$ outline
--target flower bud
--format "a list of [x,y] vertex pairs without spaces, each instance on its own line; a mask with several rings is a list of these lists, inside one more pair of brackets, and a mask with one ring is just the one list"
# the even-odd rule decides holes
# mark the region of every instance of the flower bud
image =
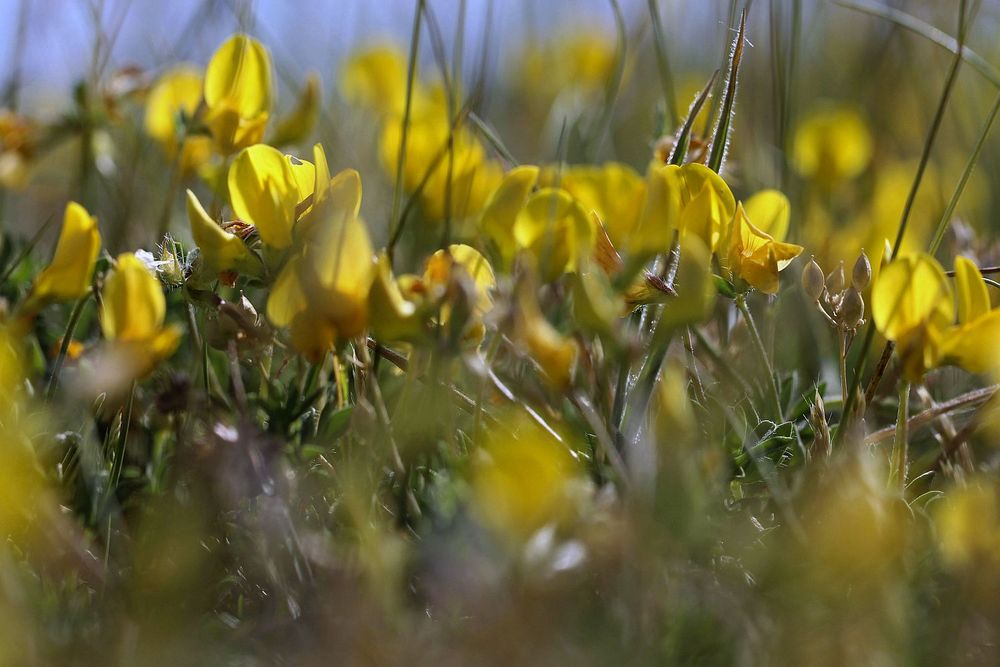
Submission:
[[825,286],[825,282],[823,271],[813,257],[803,270],[801,278],[803,290],[810,299],[817,302],[822,295]]
[[826,278],[826,289],[832,294],[837,294],[843,291],[846,285],[845,272],[844,273],[843,261],[841,261],[836,269],[829,274]]
[[864,315],[864,302],[861,294],[859,290],[852,286],[846,290],[839,313],[842,324],[849,328],[856,328],[861,322]]
[[860,291],[864,290],[870,282],[872,274],[872,269],[869,259],[863,249],[860,254],[854,265],[852,272],[852,283],[853,287]]

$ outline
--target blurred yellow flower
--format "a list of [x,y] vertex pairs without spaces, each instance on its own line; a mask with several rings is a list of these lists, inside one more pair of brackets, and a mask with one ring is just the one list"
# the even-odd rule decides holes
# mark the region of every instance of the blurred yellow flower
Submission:
[[[422,186],[420,198],[425,216],[431,220],[441,220],[450,215],[451,219],[463,219],[479,213],[502,178],[502,169],[495,161],[487,159],[483,147],[471,132],[461,126],[453,130],[447,116],[447,107],[436,102],[426,111],[414,114],[410,121],[406,139],[403,174],[403,186],[407,192],[414,192]],[[395,178],[400,145],[402,141],[402,118],[386,119],[380,142],[381,160],[386,173]],[[449,152],[449,134],[453,146]]]
[[350,103],[376,109],[381,113],[402,115],[404,109],[407,78],[407,63],[405,55],[396,47],[391,45],[381,45],[351,54],[343,66],[339,80],[342,95]]
[[194,135],[183,137],[183,128],[178,126],[178,116],[182,113],[190,118],[194,116],[202,100],[203,80],[201,72],[194,67],[182,65],[168,70],[154,84],[147,99],[144,126],[147,134],[157,141],[169,158],[174,159],[180,146],[179,166],[185,172],[194,171],[211,157],[211,137]]
[[49,302],[75,300],[87,293],[100,247],[101,239],[96,220],[78,203],[70,201],[65,210],[63,224],[53,258],[49,264],[36,278],[25,307],[29,311],[34,310]]
[[255,272],[260,266],[260,262],[249,250],[241,238],[223,228],[209,216],[193,192],[187,190],[187,213],[194,240],[199,249],[202,261],[214,272],[234,271]]
[[[492,267],[483,255],[470,246],[463,244],[452,244],[446,249],[436,251],[426,261],[420,288],[424,293],[434,299],[448,296],[447,292],[455,281],[467,280],[471,291],[471,308],[464,325],[462,340],[479,345],[485,334],[484,315],[490,311],[493,305],[492,291],[495,287],[496,281]],[[440,306],[440,322],[443,326],[452,319],[452,307],[447,301]]]
[[975,483],[968,486],[951,490],[940,502],[935,504],[933,515],[940,549],[947,563],[954,567],[974,565],[1000,565],[1000,511],[995,490],[986,484]]
[[575,339],[563,335],[552,326],[542,313],[539,305],[533,280],[523,280],[517,289],[516,308],[512,315],[514,319],[514,339],[523,346],[543,371],[545,379],[555,390],[563,390],[569,387],[578,352],[578,347]]
[[[729,234],[728,247],[724,262],[724,267],[731,281],[743,281],[751,287],[768,294],[776,294],[779,286],[778,274],[803,250],[802,246],[778,241],[757,227],[751,220],[741,202],[737,207]],[[765,221],[771,226],[777,221],[780,230],[780,211],[785,211],[787,216],[788,202],[781,193],[768,193],[767,200],[754,202],[754,209],[765,215]]]
[[526,249],[534,256],[543,279],[547,282],[555,280],[563,274],[575,271],[581,259],[589,258],[593,251],[596,239],[596,231],[593,220],[574,197],[564,190],[553,188],[544,188],[530,195],[514,221],[513,235],[518,247]]
[[321,100],[320,78],[314,73],[310,73],[307,77],[294,109],[286,116],[282,117],[279,121],[268,141],[271,145],[280,146],[298,143],[308,138],[315,128],[319,115]]
[[316,197],[312,209],[301,221],[294,253],[277,276],[267,303],[267,316],[276,327],[289,327],[293,347],[314,363],[319,362],[336,342],[361,335],[368,323],[368,293],[376,274],[373,249],[365,226],[359,215],[362,194],[360,176],[355,170],[344,170],[330,182],[321,148],[317,146]]
[[605,226],[610,239],[616,247],[624,247],[639,215],[646,186],[642,176],[629,166],[621,163],[610,162],[600,166],[576,165],[567,167],[557,176],[555,169],[548,169],[543,181],[545,185],[554,186],[558,180],[558,185],[578,199],[587,212],[595,211]]
[[133,377],[140,378],[150,373],[158,362],[170,356],[179,345],[181,329],[173,325],[164,327],[166,303],[160,283],[141,260],[131,253],[124,253],[118,256],[114,268],[104,285],[100,316],[101,327],[105,338],[113,344],[115,350],[129,366]]
[[614,40],[605,32],[594,28],[580,27],[557,37],[543,44],[533,43],[527,44],[521,56],[516,83],[531,97],[544,96],[553,97],[567,87],[587,93],[597,92],[603,90],[614,70],[616,58]]
[[792,151],[792,160],[795,167],[804,177],[812,179],[822,186],[828,187],[857,176],[869,165],[873,151],[873,138],[865,120],[856,111],[846,108],[837,108],[816,112],[806,117],[797,128],[794,135]]
[[480,229],[495,243],[501,257],[509,269],[518,249],[518,245],[514,233],[514,222],[527,201],[538,180],[540,169],[536,166],[527,165],[514,168],[505,175],[499,185],[490,196],[485,206],[480,219]]
[[508,436],[507,429],[493,429],[478,452],[472,470],[472,486],[475,511],[485,524],[506,539],[519,543],[547,524],[565,521],[571,517],[574,507],[572,484],[579,474],[578,466],[566,445],[536,424],[521,416],[504,422],[513,434]]
[[276,249],[283,249],[292,244],[292,229],[297,217],[297,206],[311,195],[315,181],[315,166],[311,163],[292,158],[265,144],[258,144],[242,150],[232,164],[228,173],[229,196],[234,213],[242,220],[255,226],[263,242]]
[[260,42],[244,34],[235,34],[225,41],[215,53],[206,69],[204,91],[204,98],[207,108],[205,120],[221,152],[228,154],[262,141],[271,105],[271,63],[269,54]]

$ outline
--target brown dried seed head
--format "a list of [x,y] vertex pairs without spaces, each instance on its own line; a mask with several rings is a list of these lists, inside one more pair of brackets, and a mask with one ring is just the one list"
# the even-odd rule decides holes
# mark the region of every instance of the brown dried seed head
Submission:
[[857,290],[861,291],[865,289],[870,282],[872,274],[872,269],[869,259],[863,249],[860,254],[854,265],[852,272],[852,284]]
[[846,282],[843,261],[841,261],[836,269],[829,274],[826,278],[826,289],[832,294],[837,294],[843,291],[846,286]]
[[803,290],[811,300],[818,301],[822,294],[825,287],[825,281],[823,271],[813,257],[803,270],[801,278]]
[[843,301],[839,313],[842,323],[849,328],[855,328],[862,320],[864,316],[864,302],[861,294],[859,290],[852,286],[845,292]]

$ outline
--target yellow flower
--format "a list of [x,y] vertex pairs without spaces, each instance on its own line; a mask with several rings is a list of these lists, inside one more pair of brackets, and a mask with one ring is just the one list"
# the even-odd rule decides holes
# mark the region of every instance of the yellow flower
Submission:
[[701,164],[692,163],[681,166],[669,165],[662,167],[668,174],[670,179],[676,179],[680,194],[680,207],[676,226],[682,238],[689,234],[697,235],[711,252],[717,251],[721,240],[736,211],[735,199],[727,183],[715,172]]
[[744,207],[747,216],[759,230],[767,234],[777,241],[783,242],[787,236],[790,222],[790,204],[786,196],[778,190],[771,189],[758,192],[745,202]]
[[[624,247],[637,220],[646,186],[641,175],[626,164],[610,162],[600,166],[578,165],[565,168],[558,179],[559,186],[572,194],[588,212],[595,211],[605,226],[612,243],[617,247]],[[545,185],[555,186],[557,179],[555,169],[549,169],[543,180]]]
[[[447,115],[447,107],[436,102],[427,110],[412,117],[408,128],[404,158],[403,187],[410,193],[422,186],[420,198],[425,216],[431,220],[443,220],[448,214],[454,219],[462,219],[481,212],[488,197],[502,179],[502,169],[494,161],[486,159],[485,151],[475,136],[461,126],[453,131]],[[380,146],[382,164],[387,174],[395,178],[400,145],[402,141],[402,117],[387,120],[382,132]],[[452,136],[452,150],[448,150],[449,132]]]
[[297,206],[311,195],[315,181],[315,166],[311,163],[287,156],[271,146],[258,144],[244,149],[235,159],[228,172],[229,196],[234,213],[242,220],[255,226],[263,242],[276,249],[287,248],[292,242],[292,229],[297,217]]
[[797,128],[793,139],[792,160],[798,172],[824,186],[829,186],[858,176],[869,165],[873,150],[873,138],[863,118],[853,110],[842,108],[817,112],[807,117]]
[[973,565],[1000,565],[1000,509],[995,490],[984,484],[975,483],[967,487],[955,489],[946,494],[942,502],[935,505],[934,519],[941,552],[948,564],[954,567]]
[[518,247],[526,249],[534,256],[543,278],[547,282],[555,280],[564,273],[575,271],[580,261],[589,257],[593,251],[596,240],[596,231],[593,220],[574,197],[564,190],[553,188],[543,188],[530,196],[514,221],[513,236]]
[[318,119],[321,100],[320,79],[315,73],[310,73],[301,92],[295,108],[286,116],[280,119],[268,143],[278,146],[297,143],[307,138],[315,128]]
[[[725,266],[729,278],[734,281],[741,280],[759,291],[769,294],[777,293],[779,285],[778,273],[804,250],[801,246],[778,241],[754,225],[741,202],[737,207],[730,231]],[[756,211],[768,214],[763,217],[769,226],[777,224],[780,232],[782,226],[787,230],[787,222],[781,223],[781,215],[787,216],[788,203],[782,194],[771,191],[765,194],[766,200],[751,201]]]
[[901,361],[905,377],[911,382],[920,382],[925,372],[939,363],[945,330],[951,325],[955,314],[951,288],[940,264],[930,255],[922,253],[904,255],[882,268],[872,290],[872,316],[879,331],[889,340],[895,342],[897,355]]
[[438,250],[427,259],[422,277],[418,288],[434,302],[442,298],[446,301],[440,305],[440,324],[445,325],[453,319],[453,305],[448,302],[449,292],[456,281],[468,281],[467,285],[471,288],[470,310],[463,322],[459,323],[463,326],[462,337],[464,341],[479,344],[485,335],[483,317],[493,307],[492,291],[496,284],[494,273],[490,264],[482,254],[470,246],[463,244],[452,244],[446,249]]
[[276,279],[267,303],[267,314],[273,325],[290,328],[292,345],[310,361],[318,363],[336,342],[360,335],[368,323],[368,296],[375,273],[374,254],[367,231],[359,216],[361,197],[360,175],[354,170],[344,170],[330,182],[321,148],[317,148],[319,168],[315,169],[317,181],[315,185],[316,199],[311,210],[301,222],[295,251]]
[[515,339],[521,343],[542,369],[546,379],[554,389],[563,390],[569,387],[578,352],[578,347],[575,340],[560,333],[552,326],[541,312],[532,280],[526,280],[519,286],[514,324]]
[[398,283],[393,277],[389,260],[385,253],[381,253],[378,258],[376,274],[371,286],[368,299],[370,325],[373,336],[382,341],[411,340],[418,337],[423,329],[416,304],[404,295]]
[[36,278],[26,306],[26,310],[34,310],[49,302],[74,300],[83,296],[89,290],[91,277],[100,247],[101,239],[97,226],[97,220],[92,216],[78,203],[70,201],[65,210],[63,225],[52,261]]
[[383,45],[375,47],[353,54],[343,66],[339,80],[342,94],[348,102],[375,109],[384,114],[402,114],[404,109],[407,78],[407,61],[403,53],[394,46]]
[[[182,112],[189,117],[194,116],[202,99],[203,79],[199,70],[189,66],[179,66],[164,73],[153,86],[147,99],[144,123],[146,133],[158,142],[169,158],[176,158],[182,131],[178,126],[178,116]],[[193,171],[211,157],[211,138],[204,136],[189,136],[184,139],[180,147],[180,167],[185,172]]]
[[180,329],[175,326],[164,327],[166,303],[160,283],[150,272],[142,261],[131,253],[123,253],[117,258],[115,267],[106,281],[103,292],[100,320],[105,339],[113,343],[116,352],[122,355],[122,360],[129,365],[133,377],[143,377],[152,371],[158,362],[170,356],[178,346],[180,338]]
[[955,283],[957,294],[958,326],[950,328],[942,345],[942,360],[947,363],[953,363],[975,373],[1000,370],[1000,353],[996,348],[996,341],[1000,339],[1000,309],[992,309],[986,283],[976,265],[965,257],[957,257],[955,261]]
[[204,92],[204,98],[207,108],[205,120],[221,152],[229,154],[242,148],[262,141],[271,105],[271,63],[269,54],[258,41],[243,34],[236,34],[227,39],[214,54],[206,70]]
[[501,536],[516,543],[526,539],[546,524],[560,522],[571,518],[574,506],[573,481],[578,478],[579,467],[567,447],[552,435],[523,416],[503,421],[513,432],[513,437],[506,434],[507,429],[491,429],[487,440],[478,452],[472,471],[472,487],[475,512],[486,524]]
[[539,167],[529,165],[514,168],[506,174],[487,202],[480,220],[480,228],[496,245],[503,262],[509,267],[519,247],[514,235],[514,224],[519,213],[526,203],[538,179]]
[[237,271],[254,272],[259,268],[260,262],[248,249],[242,240],[234,234],[224,229],[209,216],[193,192],[187,190],[187,212],[193,238],[199,249],[202,260],[209,269],[217,274],[226,271]]

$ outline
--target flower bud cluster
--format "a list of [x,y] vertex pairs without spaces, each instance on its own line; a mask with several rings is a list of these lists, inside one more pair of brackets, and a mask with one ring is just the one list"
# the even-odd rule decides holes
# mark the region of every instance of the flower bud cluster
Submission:
[[862,293],[871,281],[872,272],[870,262],[863,249],[852,268],[849,285],[842,261],[835,269],[826,275],[813,257],[802,272],[802,288],[805,293],[829,322],[838,329],[852,332],[864,323],[865,306]]

